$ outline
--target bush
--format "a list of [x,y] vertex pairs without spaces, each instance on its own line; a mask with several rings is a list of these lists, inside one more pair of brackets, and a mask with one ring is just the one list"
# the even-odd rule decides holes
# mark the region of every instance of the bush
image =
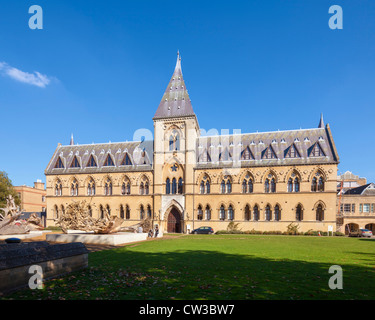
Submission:
[[300,233],[298,232],[299,226],[298,224],[294,224],[293,222],[291,223],[287,226],[287,231],[282,234],[291,235],[299,235]]
[[241,223],[234,223],[234,221],[232,221],[228,224],[227,229],[227,231],[231,232],[232,231],[239,231],[238,226]]
[[345,236],[345,234],[340,232],[334,232],[334,236]]

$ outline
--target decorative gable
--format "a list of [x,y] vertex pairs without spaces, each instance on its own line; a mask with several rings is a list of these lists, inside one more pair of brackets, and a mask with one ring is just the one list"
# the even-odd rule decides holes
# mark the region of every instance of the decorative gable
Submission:
[[271,145],[269,145],[264,151],[263,149],[262,155],[262,159],[277,159],[276,153],[275,152]]
[[293,144],[286,149],[285,148],[284,154],[284,158],[299,158],[301,157],[299,152],[297,148],[294,143]]

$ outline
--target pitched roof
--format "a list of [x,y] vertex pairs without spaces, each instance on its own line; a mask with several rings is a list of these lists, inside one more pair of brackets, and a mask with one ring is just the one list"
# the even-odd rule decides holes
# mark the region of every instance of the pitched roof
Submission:
[[[374,183],[370,183],[362,186],[350,189],[345,192],[344,191],[344,195],[362,195],[364,194],[366,190],[370,189],[375,189],[375,185]],[[373,190],[373,192],[371,193],[375,193],[375,190]]]
[[195,116],[195,114],[192,107],[190,98],[183,78],[181,66],[181,58],[178,52],[177,60],[174,72],[170,81],[167,87],[157,110],[154,116],[154,119],[161,118],[169,118],[187,116]]
[[[219,161],[219,155],[221,151],[228,147],[233,159],[241,162],[241,166],[264,166],[273,165],[277,166],[288,165],[338,163],[336,152],[332,146],[330,139],[330,134],[327,127],[325,128],[320,128],[280,131],[257,133],[250,133],[235,135],[219,136],[202,136],[197,139],[197,168],[206,168],[220,166],[225,167],[234,165],[229,161]],[[318,140],[320,146],[324,152],[325,156],[313,156],[309,154],[309,150]],[[300,157],[286,157],[286,150],[294,144],[297,149]],[[241,160],[241,153],[248,147],[255,159],[250,160]],[[265,150],[271,146],[277,158],[269,158],[263,157]],[[207,152],[209,158],[213,161],[202,161],[201,152]]]
[[[152,170],[153,152],[153,141],[135,142],[127,142],[79,145],[58,146],[53,155],[45,171],[45,175],[52,174],[58,174],[101,173],[133,171]],[[126,153],[130,156],[133,165],[124,165],[123,162]],[[71,167],[70,165],[75,157],[81,165],[78,167]],[[97,166],[90,166],[89,161],[92,155]],[[109,155],[114,165],[105,165]],[[64,166],[60,168],[55,166],[61,160]]]

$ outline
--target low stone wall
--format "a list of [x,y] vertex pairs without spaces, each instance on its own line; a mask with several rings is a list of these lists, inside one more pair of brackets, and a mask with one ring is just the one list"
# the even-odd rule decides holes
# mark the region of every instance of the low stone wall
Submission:
[[46,240],[52,242],[60,242],[64,243],[79,242],[91,244],[112,245],[117,245],[146,240],[148,235],[147,233],[118,232],[113,234],[103,234],[81,233],[55,234],[50,234],[46,235]]
[[56,244],[52,245],[43,241],[41,242],[36,242],[13,244],[4,244],[0,245],[0,293],[6,294],[24,287],[28,287],[30,279],[36,272],[29,273],[30,267],[34,265],[40,266],[42,270],[42,276],[43,280],[53,278],[84,268],[88,266],[88,251],[83,243]]

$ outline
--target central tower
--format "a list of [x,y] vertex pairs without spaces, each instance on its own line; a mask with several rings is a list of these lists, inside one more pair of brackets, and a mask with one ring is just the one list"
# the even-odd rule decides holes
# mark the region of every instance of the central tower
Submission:
[[154,123],[154,208],[160,208],[159,212],[155,212],[157,218],[160,222],[162,230],[169,232],[181,232],[185,231],[189,220],[193,217],[194,169],[196,161],[196,140],[199,135],[199,127],[183,77],[181,66],[181,57],[177,52],[177,62],[172,76],[153,119]]

